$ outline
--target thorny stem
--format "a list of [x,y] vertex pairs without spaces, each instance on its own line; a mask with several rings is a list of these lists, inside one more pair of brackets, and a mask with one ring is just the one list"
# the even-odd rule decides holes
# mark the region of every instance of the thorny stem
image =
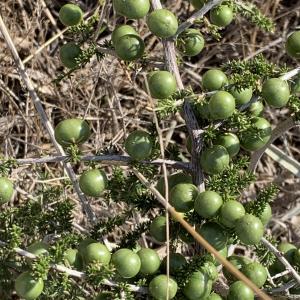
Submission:
[[[104,164],[115,165],[127,165],[134,161],[128,156],[122,155],[88,155],[80,157],[80,161],[95,162],[100,162]],[[69,156],[65,155],[59,156],[51,156],[39,158],[35,158],[15,159],[16,163],[20,165],[32,164],[47,163],[51,163],[64,162],[69,159]],[[156,159],[151,161],[141,161],[141,163],[146,164],[161,165],[165,164],[172,168],[181,169],[188,171],[191,171],[191,167],[189,163],[177,161],[160,159]],[[0,160],[0,164],[6,160]]]
[[[165,207],[166,209],[165,213],[166,217],[166,268],[166,272],[168,283],[166,284],[169,284],[170,274],[170,230],[169,215],[167,207]],[[165,151],[162,133],[157,116],[157,115],[154,109],[155,107],[153,100],[151,96],[149,96],[149,98],[151,105],[153,109],[153,117],[155,124],[158,136],[160,151],[161,156],[164,161],[165,158]],[[167,203],[169,203],[169,186],[167,174],[167,170],[165,162],[163,162],[162,167],[165,190],[165,194],[164,196],[165,198]],[[148,94],[150,95],[149,85],[146,77],[145,75],[146,86]],[[168,300],[169,296],[169,289],[167,289],[166,299],[167,298]]]
[[[38,113],[43,124],[49,135],[52,142],[58,153],[65,155],[64,151],[60,145],[57,142],[54,135],[54,131],[52,126],[42,105],[41,101],[36,92],[21,60],[13,42],[2,18],[0,14],[0,30],[12,55],[20,76],[26,87],[30,95],[32,101]],[[78,183],[76,179],[76,175],[69,163],[64,163],[64,167],[66,171],[81,202],[82,206],[88,217],[91,222],[95,222],[96,218],[94,213],[88,201],[85,196],[81,191]]]
[[298,273],[291,265],[280,251],[265,238],[263,237],[261,240],[262,243],[276,256],[281,263],[285,266],[286,270],[290,271],[290,272],[297,282],[300,284],[300,276]]
[[[203,173],[200,166],[200,154],[202,147],[202,136],[203,130],[200,129],[197,121],[188,98],[187,100],[185,98],[183,107],[184,117],[189,134],[192,140],[192,156],[191,160],[193,171],[193,178],[194,184],[198,187],[200,191],[204,191],[205,188],[204,183],[204,178]],[[176,79],[178,87],[181,91],[184,88],[177,63],[176,53],[175,49],[174,42],[170,40],[162,40],[163,45],[165,60],[167,69],[172,73],[173,73]],[[162,8],[160,0],[152,0],[153,9],[158,9]],[[200,10],[204,11],[204,7],[211,5],[211,1]]]
[[248,170],[251,172],[254,172],[260,159],[266,150],[275,140],[281,136],[287,131],[294,127],[299,126],[300,126],[300,122],[296,121],[293,117],[289,117],[289,118],[282,122],[278,124],[276,128],[272,130],[272,134],[271,137],[267,143],[264,147],[256,151],[252,154]]
[[221,3],[224,0],[212,0],[205,5],[199,10],[197,11],[191,16],[183,23],[179,26],[177,31],[174,37],[174,39],[181,33],[186,29],[193,25],[193,24],[197,19],[201,18],[209,11],[214,7]]
[[183,216],[174,209],[159,192],[139,171],[133,168],[133,172],[137,177],[154,195],[159,202],[168,209],[169,212],[176,221],[178,221],[185,230],[192,235],[195,240],[209,252],[214,255],[217,260],[231,273],[236,277],[242,281],[248,286],[262,299],[266,300],[270,300],[272,299],[261,290],[250,280],[242,273],[235,267],[225,258],[212,246],[185,220]]
[[[73,277],[84,279],[86,278],[86,273],[71,269],[63,265],[55,264],[51,264],[50,267],[55,270],[61,272],[65,273]],[[29,258],[30,259],[35,259],[39,258],[35,255],[29,252],[18,247],[17,247],[13,249],[18,255]],[[146,292],[147,294],[147,288],[145,287],[139,287],[134,285],[128,284],[127,286],[131,291],[145,294]],[[115,287],[119,285],[113,281],[107,279],[103,279],[102,284],[113,287]],[[6,243],[2,241],[0,241],[0,246],[5,248],[6,244]]]

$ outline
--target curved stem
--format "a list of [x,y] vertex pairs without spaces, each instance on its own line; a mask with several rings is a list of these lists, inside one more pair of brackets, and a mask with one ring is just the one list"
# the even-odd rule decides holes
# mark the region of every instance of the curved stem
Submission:
[[295,270],[280,251],[274,246],[265,238],[263,237],[261,240],[262,243],[276,256],[281,263],[285,266],[286,270],[290,271],[290,272],[297,282],[300,284],[300,277],[299,273]]
[[[36,92],[30,79],[27,73],[24,65],[20,58],[16,48],[12,40],[3,20],[0,14],[0,31],[2,34],[11,53],[20,76],[29,93],[31,100],[34,105],[36,110],[40,117],[41,121],[45,128],[49,136],[52,143],[59,154],[65,155],[63,148],[58,144],[55,138],[54,134],[54,130],[43,107],[42,103]],[[70,179],[73,184],[74,189],[78,195],[80,201],[82,206],[90,221],[93,223],[95,222],[96,218],[95,214],[90,205],[85,195],[81,191],[78,183],[76,179],[76,175],[69,163],[63,163],[64,167]]]
[[281,136],[287,131],[296,126],[300,125],[300,121],[295,121],[293,117],[290,117],[278,125],[272,132],[271,138],[265,146],[252,154],[249,167],[248,169],[250,172],[254,172],[260,159],[266,150],[275,140]]
[[[73,277],[84,279],[86,278],[86,274],[83,272],[79,272],[81,271],[74,270],[63,265],[55,264],[51,264],[50,267],[56,271],[65,273]],[[35,255],[29,252],[18,247],[17,247],[13,249],[18,255],[29,258],[30,259],[35,259],[39,258]],[[145,294],[146,292],[147,294],[147,288],[145,287],[139,287],[134,285],[128,284],[127,287],[132,291]],[[105,285],[113,287],[118,286],[118,284],[112,280],[104,279],[101,283]],[[6,243],[2,241],[0,241],[0,246],[5,248],[6,244]]]

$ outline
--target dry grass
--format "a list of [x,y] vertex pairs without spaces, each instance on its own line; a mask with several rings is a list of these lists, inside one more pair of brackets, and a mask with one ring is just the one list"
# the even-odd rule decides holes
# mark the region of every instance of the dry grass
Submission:
[[[42,101],[48,116],[54,126],[63,118],[85,116],[90,122],[93,132],[92,138],[84,147],[84,153],[94,153],[111,144],[115,145],[122,154],[124,136],[133,128],[144,128],[150,125],[153,119],[144,84],[145,69],[130,71],[116,58],[109,56],[99,62],[94,59],[83,69],[75,72],[71,79],[64,80],[57,86],[51,83],[62,70],[58,55],[59,48],[68,37],[65,33],[26,63],[27,70]],[[299,26],[300,1],[290,0],[272,0],[260,1],[251,1],[256,3],[266,15],[270,16],[278,23],[275,33],[264,33],[240,17],[222,33],[222,39],[218,43],[207,34],[206,40],[207,46],[201,55],[181,65],[181,73],[185,86],[191,85],[195,92],[201,92],[199,82],[204,69],[218,66],[227,60],[248,58],[261,51],[271,61],[282,65],[286,64],[292,68],[297,66],[297,62],[292,60],[285,55],[283,42],[271,43],[281,37],[285,40],[286,34]],[[6,157],[20,158],[53,155],[55,151],[25,90],[14,67],[13,60],[0,34],[0,135],[1,153]],[[48,40],[63,29],[62,24],[56,22],[59,8],[65,1],[3,0],[0,4],[0,10],[5,23],[23,60],[35,51]],[[255,196],[256,188],[260,188],[270,182],[276,182],[280,188],[280,193],[274,204],[273,233],[279,238],[300,244],[300,199],[299,195],[300,179],[293,176],[265,155],[257,168],[258,183],[250,188],[249,195]],[[59,164],[44,164],[39,166],[21,167],[13,171],[12,176],[19,186],[18,201],[26,201],[28,194],[34,195],[35,188],[39,182],[38,171],[49,172],[51,180],[47,184],[58,185],[60,179],[65,176]],[[300,138],[300,129],[295,129],[283,136],[275,143],[295,159],[300,160],[299,142]],[[172,118],[165,120],[161,125],[164,137],[173,132],[170,142],[184,146],[186,137],[182,119],[177,115],[177,128],[173,128]],[[138,27],[146,42],[148,52],[159,61],[163,60],[161,44],[148,31],[144,21],[139,21]],[[98,39],[109,39],[110,32],[119,21],[113,13],[110,0],[102,12],[102,19],[108,28]],[[167,0],[168,7],[183,19],[191,13],[192,9],[185,0],[173,1]],[[92,204],[99,217],[112,214],[112,210],[116,211],[123,208],[121,204],[116,204],[105,208],[100,200]],[[289,113],[285,110],[268,110],[264,113],[274,126],[287,117]],[[97,1],[77,1],[86,12],[93,12]],[[76,215],[77,223],[85,225],[85,220],[78,205]],[[77,203],[77,196],[69,190],[70,197]],[[83,168],[77,165],[75,171],[79,172]]]

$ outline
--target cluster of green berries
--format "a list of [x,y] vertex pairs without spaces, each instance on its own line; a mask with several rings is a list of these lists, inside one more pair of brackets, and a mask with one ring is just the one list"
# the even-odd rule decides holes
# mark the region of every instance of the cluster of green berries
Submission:
[[[170,204],[183,215],[193,210],[206,221],[195,229],[226,258],[228,254],[228,246],[231,241],[226,229],[233,230],[240,241],[248,246],[258,244],[272,215],[271,207],[268,203],[259,217],[247,213],[243,205],[235,200],[224,201],[221,195],[214,191],[199,192],[197,187],[193,185],[191,176],[181,173],[175,173],[168,177]],[[159,300],[172,299],[176,296],[177,290],[176,273],[184,268],[187,263],[185,257],[178,253],[170,253],[170,279],[166,275],[166,257],[161,261],[156,251],[150,248],[128,249],[119,249],[112,254],[105,245],[92,239],[85,239],[77,247],[66,250],[62,263],[77,270],[82,270],[91,263],[99,263],[105,266],[113,266],[120,277],[130,279],[139,276],[153,276],[149,284],[149,291],[153,298]],[[249,151],[259,150],[267,144],[271,137],[272,132],[270,123],[261,116],[264,107],[261,101],[250,104],[248,110],[252,117],[252,124],[259,134],[254,134],[253,129],[242,132],[221,132],[212,145],[203,151],[199,163],[206,174],[218,174],[228,167],[230,160],[239,153],[241,147]],[[203,49],[206,43],[199,29],[186,29],[176,37],[178,27],[178,18],[168,9],[160,9],[150,12],[150,0],[113,0],[113,6],[116,13],[130,19],[139,19],[145,17],[149,30],[156,36],[163,39],[176,38],[177,50],[184,56],[197,56]],[[217,69],[211,69],[204,74],[202,80],[202,89],[208,92],[214,92],[201,111],[201,117],[208,120],[225,120],[231,117],[239,107],[249,103],[253,95],[252,88],[238,90],[230,87],[230,82],[225,73]],[[208,260],[201,267],[188,277],[183,287],[183,295],[190,300],[222,300],[221,296],[212,291],[212,285],[218,279],[217,262]],[[124,61],[132,61],[143,57],[145,49],[144,41],[134,27],[125,24],[116,27],[112,33],[111,40],[117,56]],[[81,145],[89,139],[91,131],[87,121],[80,119],[67,119],[60,122],[55,129],[55,139],[65,149],[71,145]],[[275,108],[285,107],[290,97],[290,88],[288,83],[280,78],[269,78],[262,83],[261,96],[268,105]],[[153,152],[153,138],[145,131],[138,130],[130,133],[125,142],[125,150],[133,160],[140,161],[150,158]],[[151,96],[156,99],[165,99],[171,97],[177,90],[176,79],[169,71],[153,71],[147,76]],[[82,173],[79,180],[80,188],[85,195],[98,198],[107,187],[107,176],[101,169],[94,168]],[[232,255],[227,259],[259,287],[263,287],[267,279],[267,270],[259,263],[240,256]],[[15,281],[15,290],[20,297],[27,300],[34,300],[40,296],[44,288],[43,278],[34,278],[30,272],[22,272]],[[224,274],[230,284],[227,300],[254,300],[254,293],[242,282],[237,280],[225,269]],[[76,68],[82,51],[79,45],[72,41],[60,47],[60,58],[64,66],[71,69]],[[222,4],[210,10],[210,23],[220,27],[228,26],[234,18],[233,8],[227,4]],[[59,19],[66,26],[75,26],[83,22],[83,13],[79,6],[74,4],[66,4],[60,9]],[[157,216],[150,225],[150,234],[157,243],[166,242],[166,216]],[[292,265],[300,268],[300,250],[290,243],[280,243],[278,248]],[[300,59],[300,31],[296,31],[287,38],[286,50],[290,57]],[[14,190],[11,180],[5,177],[0,177],[0,205],[9,202],[13,196]],[[39,241],[27,247],[27,251],[39,256],[49,254],[50,245]],[[284,267],[278,259],[268,270],[272,275],[283,271]],[[157,190],[165,196],[165,187],[163,177],[157,182]],[[192,5],[197,9],[202,8],[206,0],[191,0]],[[96,299],[110,299],[110,292],[99,293]],[[194,241],[190,236],[183,234],[180,238],[187,243]]]

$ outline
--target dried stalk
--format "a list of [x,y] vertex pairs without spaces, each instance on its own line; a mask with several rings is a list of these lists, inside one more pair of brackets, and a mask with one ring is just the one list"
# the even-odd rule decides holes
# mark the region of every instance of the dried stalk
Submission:
[[[110,165],[128,165],[133,161],[129,156],[121,155],[88,155],[80,157],[80,161],[99,162]],[[20,165],[32,164],[49,163],[66,162],[70,157],[66,155],[59,156],[51,156],[38,158],[34,158],[16,159],[16,163]],[[164,164],[170,167],[178,169],[182,169],[187,171],[191,171],[191,167],[189,163],[177,161],[160,159],[156,159],[152,161],[141,161],[142,164],[151,164],[160,166]],[[5,161],[4,160],[0,160],[0,164]]]
[[250,164],[248,170],[252,172],[254,172],[260,159],[266,150],[275,140],[281,136],[287,131],[294,127],[299,126],[300,124],[297,120],[296,122],[293,117],[290,117],[284,121],[277,126],[272,132],[271,138],[270,139],[266,145],[262,148],[254,152],[251,157]]
[[218,251],[207,242],[189,223],[185,221],[181,214],[176,211],[165,199],[149,181],[137,170],[133,169],[134,173],[138,178],[154,195],[159,202],[168,209],[169,212],[175,220],[179,222],[185,229],[185,230],[193,236],[195,240],[209,252],[214,255],[217,260],[231,273],[240,280],[244,282],[248,286],[263,300],[271,300],[271,298],[261,290],[250,280],[242,273],[231,264],[227,259],[220,255]]
[[[192,140],[192,156],[191,160],[193,172],[193,178],[194,184],[198,187],[201,192],[205,190],[203,173],[200,166],[200,154],[202,147],[202,136],[203,130],[200,129],[198,123],[191,106],[189,99],[185,99],[183,107],[184,117],[189,134]],[[174,42],[170,40],[162,40],[163,45],[165,60],[167,69],[172,73],[173,73],[176,79],[179,90],[183,90],[184,88],[178,67]],[[152,5],[154,9],[158,9],[162,8],[160,0],[152,0]],[[204,6],[209,6],[211,2],[210,3]],[[204,7],[201,9],[204,10]]]
[[[48,133],[53,144],[57,151],[61,155],[65,155],[65,153],[61,146],[58,144],[54,136],[54,131],[52,126],[48,118],[40,100],[35,90],[17,51],[8,31],[4,22],[0,14],[0,30],[12,55],[20,76],[30,95],[32,101],[39,115],[42,122]],[[95,215],[87,199],[80,189],[78,183],[76,179],[76,175],[73,170],[69,163],[64,163],[64,167],[69,177],[73,184],[75,190],[78,195],[81,202],[82,206],[88,217],[91,222],[95,222]]]
[[263,237],[261,240],[262,243],[276,256],[281,263],[285,266],[286,270],[290,271],[290,272],[297,282],[300,284],[300,276],[297,271],[293,268],[281,252],[274,246],[265,238]]
[[221,3],[224,0],[212,0],[206,4],[199,10],[197,11],[183,23],[179,26],[177,31],[174,37],[175,38],[186,29],[193,25],[193,24],[196,20],[201,18],[214,7]]

